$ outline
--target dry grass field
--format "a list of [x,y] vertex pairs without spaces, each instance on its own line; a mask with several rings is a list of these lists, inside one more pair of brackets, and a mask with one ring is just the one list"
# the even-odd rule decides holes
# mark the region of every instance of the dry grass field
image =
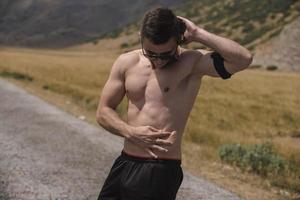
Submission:
[[[295,166],[300,167],[300,74],[258,70],[250,69],[236,74],[226,81],[218,78],[204,77],[197,99],[189,119],[184,138],[183,153],[183,166],[194,174],[207,178],[247,199],[290,199],[297,198],[297,190],[289,190],[273,186],[269,180],[247,172],[242,172],[237,168],[221,163],[218,153],[219,147],[225,144],[231,144],[238,143],[242,145],[259,144],[270,140],[274,145],[276,152],[286,160],[292,160]],[[95,113],[100,94],[114,60],[121,52],[118,45],[109,39],[101,41],[96,45],[92,44],[61,50],[6,48],[0,48],[0,76],[18,85],[75,115],[85,115],[87,121],[95,124]],[[118,108],[118,112],[124,117],[126,109],[125,99]],[[289,180],[293,179],[291,188],[300,185],[299,173],[295,180],[294,174]]]

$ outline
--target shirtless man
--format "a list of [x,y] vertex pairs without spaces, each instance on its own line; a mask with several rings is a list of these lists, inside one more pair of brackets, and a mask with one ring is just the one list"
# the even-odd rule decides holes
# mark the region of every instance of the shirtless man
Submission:
[[[120,155],[115,161],[99,195],[98,200],[144,200],[149,199],[174,200],[183,179],[181,164],[181,142],[186,123],[201,84],[202,77],[206,75],[226,79],[237,72],[246,69],[252,61],[252,56],[249,51],[235,42],[206,31],[189,20],[182,17],[176,17],[172,11],[166,8],[158,8],[145,13],[140,33],[142,49],[136,50],[120,55],[114,63],[109,77],[102,91],[97,112],[97,120],[100,125],[114,134],[124,137],[124,147]],[[126,123],[120,119],[115,110],[126,94],[128,101],[128,115]],[[180,44],[192,42],[192,41],[201,43],[213,49],[213,51],[197,50],[190,50],[182,48]]]

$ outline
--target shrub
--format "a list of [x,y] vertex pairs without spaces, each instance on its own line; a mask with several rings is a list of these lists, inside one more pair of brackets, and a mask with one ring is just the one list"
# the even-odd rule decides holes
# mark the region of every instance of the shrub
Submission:
[[243,162],[242,160],[246,153],[247,153],[246,149],[239,144],[226,144],[228,145],[223,145],[219,150],[219,155],[222,161],[226,162],[226,163],[241,167]]
[[98,40],[94,40],[91,42],[95,45],[99,44],[98,43]]
[[291,136],[295,138],[300,138],[300,131],[296,131],[292,132],[292,135]]
[[124,48],[128,48],[129,46],[130,45],[126,42],[122,43],[121,46],[122,50]]
[[32,77],[25,74],[24,74],[17,72],[6,71],[2,71],[1,73],[0,71],[0,76],[5,77],[10,77],[18,80],[22,80],[33,81],[33,78]]
[[118,29],[114,30],[108,33],[106,33],[104,37],[112,38],[113,39],[119,37],[121,33],[121,29]]
[[270,30],[272,29],[272,26],[271,25],[267,25],[265,26],[260,27],[262,28],[256,29],[254,30],[245,35],[245,36],[242,41],[243,46],[244,45],[252,42],[257,39],[261,37]]
[[281,174],[284,170],[285,166],[285,164],[284,160],[273,152],[273,148],[271,143],[266,143],[264,144],[257,144],[253,147],[250,148],[244,159],[245,159],[246,165],[249,165],[251,170],[257,174],[259,174],[265,176],[269,173]]
[[249,22],[249,23],[246,24],[243,28],[243,32],[247,33],[248,32],[252,31],[254,28],[253,24]]
[[266,69],[270,71],[273,71],[278,69],[278,67],[274,65],[269,65],[269,67],[268,65]]
[[247,148],[242,146],[238,144],[229,144],[221,146],[219,150],[219,155],[222,161],[238,167],[244,170],[250,171],[263,176],[266,176],[270,174],[282,174],[286,167],[286,162],[278,155],[274,152],[272,143],[269,142],[261,144],[256,144]]

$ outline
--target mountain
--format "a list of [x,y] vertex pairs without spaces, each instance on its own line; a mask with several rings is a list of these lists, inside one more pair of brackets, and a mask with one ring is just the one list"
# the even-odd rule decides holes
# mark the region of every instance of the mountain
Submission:
[[[211,32],[231,39],[246,47],[255,53],[254,60],[254,67],[259,67],[271,69],[276,69],[288,71],[300,71],[299,59],[300,55],[298,44],[296,41],[300,40],[299,20],[300,10],[300,1],[294,0],[264,0],[260,1],[246,0],[225,0],[221,1],[215,0],[187,0],[175,9],[176,14],[185,17],[189,19],[199,26]],[[127,36],[131,39],[123,39],[119,47],[127,49],[135,48],[139,43],[138,38],[134,39],[129,35],[138,31],[138,23],[135,23],[130,26],[125,27],[120,31],[118,36]],[[191,49],[208,48],[198,43],[191,43],[186,47]]]
[[254,61],[254,65],[259,66],[266,68],[273,66],[279,70],[288,71],[295,71],[300,72],[300,50],[299,46],[300,36],[300,16],[291,23],[285,26],[283,30],[278,37],[272,39],[265,44],[258,47],[255,52]]
[[62,0],[0,0],[0,44],[5,45],[12,45],[38,47],[61,47],[85,42],[101,36],[136,20],[141,17],[145,11],[157,5],[172,6],[179,4],[182,0],[146,0],[142,1],[126,0]]
[[[294,0],[264,0],[260,1],[246,0],[162,0],[147,0],[143,1],[123,0],[71,0],[0,0],[0,45],[39,47],[47,48],[52,47],[58,48],[91,43],[94,49],[104,43],[98,42],[103,38],[111,37],[115,39],[112,46],[122,49],[126,51],[138,47],[139,39],[136,35],[138,31],[141,18],[145,11],[155,6],[160,5],[172,7],[177,15],[184,16],[210,32],[229,38],[245,46],[254,53],[254,66],[259,67],[268,67],[291,71],[300,71],[299,60],[299,49],[295,41],[299,41],[299,27],[300,1]],[[206,47],[198,43],[192,43],[186,47],[196,49]]]

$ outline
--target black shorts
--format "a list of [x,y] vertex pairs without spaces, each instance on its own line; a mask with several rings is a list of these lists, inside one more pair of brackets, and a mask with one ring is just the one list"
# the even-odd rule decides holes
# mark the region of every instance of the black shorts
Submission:
[[129,155],[123,151],[122,151],[121,155],[115,160],[107,178],[106,179],[99,195],[98,200],[175,200],[177,192],[183,180],[183,172],[181,166],[181,160],[169,159],[163,159],[145,158]]

